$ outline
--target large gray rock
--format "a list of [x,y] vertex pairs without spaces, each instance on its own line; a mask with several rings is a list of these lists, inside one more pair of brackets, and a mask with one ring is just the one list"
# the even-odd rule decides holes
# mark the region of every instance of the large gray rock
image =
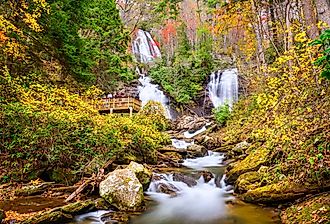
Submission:
[[208,152],[207,153],[207,149],[203,146],[195,144],[191,145],[187,148],[187,150],[188,157],[201,157],[206,156]]
[[144,166],[133,161],[127,166],[127,169],[129,169],[133,171],[141,184],[142,184],[144,190],[147,190],[151,181],[152,176],[152,172],[146,168]]
[[189,176],[183,175],[185,174],[178,173],[174,173],[173,175],[173,179],[174,181],[178,181],[182,182],[186,184],[190,187],[192,187],[196,185],[197,185],[197,181],[193,178]]
[[99,192],[101,197],[102,197],[108,202],[120,210],[127,211],[139,211],[143,205],[144,202],[143,187],[136,175],[131,169],[120,169],[114,171],[109,174],[105,180],[100,183],[100,187]]

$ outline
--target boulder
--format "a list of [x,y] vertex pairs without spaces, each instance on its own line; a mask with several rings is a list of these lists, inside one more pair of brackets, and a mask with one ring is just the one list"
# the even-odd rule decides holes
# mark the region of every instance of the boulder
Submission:
[[22,224],[50,224],[67,223],[67,222],[72,220],[74,216],[79,215],[93,211],[98,210],[105,210],[109,209],[110,205],[107,202],[103,201],[105,200],[100,198],[95,200],[91,200],[81,201],[69,204],[61,207],[57,207],[40,213],[37,213],[29,218],[22,222]]
[[[241,196],[242,200],[248,202],[268,204],[274,204],[292,201],[301,197],[307,194],[311,194],[319,192],[322,188],[316,184],[311,184],[307,183],[301,184],[296,183],[291,180],[285,179],[277,183],[271,184],[248,191]],[[330,187],[330,182],[329,182],[322,186],[325,190]]]
[[235,184],[235,189],[234,187],[235,192],[242,194],[243,193],[247,192],[248,190],[252,190],[260,186],[261,185],[257,182],[262,178],[260,178],[261,176],[258,172],[254,171],[250,172],[248,172],[241,175],[239,177],[236,181]]
[[246,150],[251,146],[251,143],[249,143],[245,141],[244,141],[242,142],[241,142],[237,144],[236,145],[232,150],[235,154],[243,154],[245,151]]
[[204,146],[205,147],[210,150],[214,150],[220,147],[222,143],[221,139],[214,136],[202,135],[204,136],[198,137],[196,139],[196,143],[197,143]]
[[261,166],[267,164],[269,157],[270,151],[267,149],[263,148],[259,148],[249,154],[245,159],[234,164],[234,167],[230,169],[226,176],[226,180],[229,184],[233,184],[238,178],[241,175],[247,172],[253,171],[257,171]]
[[187,153],[188,157],[192,157],[193,158],[198,157],[202,157],[207,155],[208,153],[207,149],[203,146],[195,144],[191,145],[187,148]]
[[158,183],[156,188],[156,192],[161,193],[163,193],[168,194],[172,196],[176,196],[176,195],[179,190],[180,189],[177,189],[173,184],[167,183],[169,184],[162,183]]
[[207,121],[204,117],[194,116],[190,116],[186,115],[181,117],[177,120],[176,130],[187,130],[196,131],[200,129],[208,123],[208,119]]
[[100,183],[99,190],[100,196],[112,205],[120,210],[127,211],[139,211],[143,205],[144,202],[143,187],[139,180],[131,169],[120,169],[112,172],[107,176],[105,180]]
[[190,187],[197,185],[197,181],[193,178],[182,174],[183,173],[174,173],[173,175],[173,179],[174,181],[178,181],[182,182],[186,184]]
[[205,182],[206,183],[207,183],[214,178],[214,176],[211,172],[207,171],[201,171],[200,174],[203,178]]
[[142,165],[132,161],[127,167],[127,169],[129,169],[133,171],[141,184],[142,184],[143,188],[143,190],[147,190],[151,181],[152,176],[152,172],[146,168]]

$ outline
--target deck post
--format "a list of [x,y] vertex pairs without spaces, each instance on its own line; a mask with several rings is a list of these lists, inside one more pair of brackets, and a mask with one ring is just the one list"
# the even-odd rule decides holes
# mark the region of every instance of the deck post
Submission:
[[113,114],[113,108],[110,108],[110,114]]
[[131,107],[129,107],[130,115],[131,118],[133,115],[133,108]]

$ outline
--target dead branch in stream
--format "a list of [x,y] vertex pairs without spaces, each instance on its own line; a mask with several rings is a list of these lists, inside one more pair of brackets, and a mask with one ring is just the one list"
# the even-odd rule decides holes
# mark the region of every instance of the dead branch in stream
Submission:
[[92,177],[88,178],[83,178],[82,181],[83,183],[71,194],[66,198],[65,202],[68,202],[72,200],[79,195],[86,189],[90,186],[92,187],[91,193],[92,192],[94,191],[96,187],[98,187],[101,181],[104,180],[105,176],[105,170],[109,168],[111,164],[115,161],[116,158],[113,158],[103,165],[103,166],[99,171],[97,174],[93,174]]

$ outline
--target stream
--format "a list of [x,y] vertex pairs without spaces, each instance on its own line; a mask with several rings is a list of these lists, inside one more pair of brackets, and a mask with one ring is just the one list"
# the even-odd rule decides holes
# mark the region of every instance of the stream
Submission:
[[[244,203],[236,199],[233,195],[233,187],[226,184],[224,175],[225,167],[224,162],[225,154],[209,151],[207,156],[191,159],[185,159],[183,162],[184,168],[177,169],[173,172],[167,172],[155,174],[149,188],[145,193],[147,201],[147,209],[144,213],[130,215],[130,223],[135,224],[237,224],[272,224],[279,223],[278,214],[272,209]],[[109,218],[109,211],[99,211],[76,217],[75,224],[121,223]],[[190,144],[174,139],[172,141],[173,145],[183,148]],[[182,174],[189,181],[179,181],[173,176]],[[169,194],[161,193],[161,188],[165,188],[172,193]],[[192,186],[191,181],[196,182],[196,185]]]

